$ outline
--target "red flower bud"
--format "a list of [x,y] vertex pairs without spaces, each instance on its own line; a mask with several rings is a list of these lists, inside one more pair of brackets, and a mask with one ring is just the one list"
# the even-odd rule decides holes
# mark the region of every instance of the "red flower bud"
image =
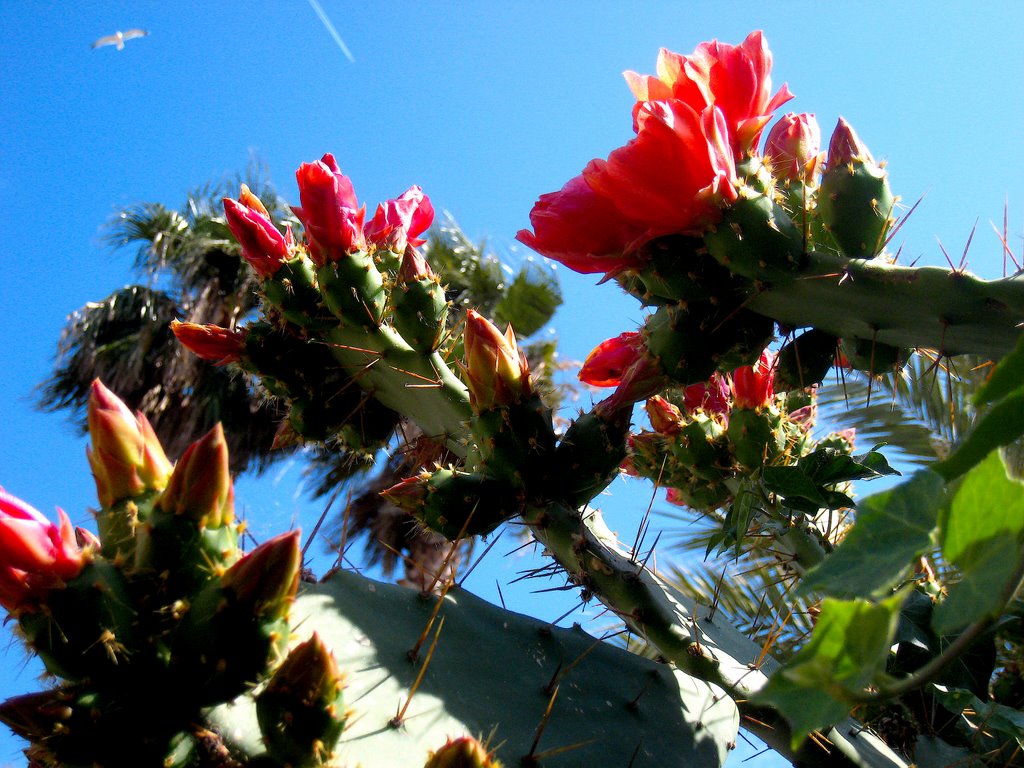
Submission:
[[599,387],[615,387],[619,385],[626,370],[638,360],[646,351],[640,332],[623,332],[618,336],[604,341],[592,350],[586,359],[578,375],[579,379],[585,383]]
[[302,164],[296,173],[300,196],[301,207],[294,207],[293,211],[303,224],[309,239],[311,257],[319,265],[332,261],[338,261],[348,253],[365,249],[364,225],[365,207],[360,208],[351,181],[342,174],[333,156],[328,152],[320,161]]
[[210,324],[199,324],[174,320],[171,323],[171,329],[178,341],[194,354],[203,359],[212,362],[218,367],[239,361],[244,352],[247,333],[243,330],[233,330]]
[[397,253],[404,252],[407,244],[416,247],[427,241],[417,237],[432,225],[434,211],[428,197],[423,194],[420,187],[413,186],[398,198],[379,204],[373,218],[366,226],[364,230],[367,240],[379,246],[388,248]]
[[722,375],[714,373],[708,382],[688,386],[684,392],[684,407],[690,412],[700,409],[707,413],[724,415],[728,413],[730,405],[730,386],[728,380]]
[[402,263],[397,276],[400,283],[407,283],[422,279],[430,279],[434,278],[434,274],[429,265],[423,257],[415,248],[407,247],[404,253]]
[[775,371],[774,360],[774,354],[766,350],[761,355],[759,360],[752,366],[744,366],[735,370],[732,375],[732,384],[733,408],[760,409],[767,405],[774,396],[773,384]]
[[580,380],[593,386],[607,387],[615,385],[616,391],[598,405],[599,413],[607,415],[654,395],[667,385],[667,379],[659,363],[648,354],[642,335],[638,332],[626,332],[616,337],[604,341],[589,354],[579,373]]
[[55,525],[31,506],[0,488],[0,604],[10,612],[28,608],[31,602],[43,598],[48,591],[77,576],[87,562],[87,557],[77,543],[75,531],[66,514],[58,508],[59,525]]
[[820,150],[821,140],[820,129],[813,114],[804,114],[789,113],[781,118],[770,130],[765,142],[764,156],[774,176],[779,179],[800,182],[814,186],[823,158]]
[[854,130],[844,118],[840,117],[831,137],[826,164],[826,168],[835,168],[854,162],[874,163],[874,161],[867,147],[859,138]]
[[468,310],[464,338],[466,378],[472,406],[478,413],[497,407],[510,405],[520,401],[532,393],[529,377],[529,368],[525,356],[519,349],[511,324],[503,334],[483,316],[473,310]]
[[259,199],[243,184],[241,195],[242,202],[227,198],[222,199],[228,227],[241,246],[243,256],[261,278],[272,277],[289,254],[289,248],[285,237],[273,223]]
[[105,508],[122,499],[137,496],[148,490],[161,490],[166,486],[172,467],[146,417],[141,413],[134,414],[97,379],[92,384],[88,406],[87,419],[92,444],[87,450],[87,456],[96,482],[99,501]]

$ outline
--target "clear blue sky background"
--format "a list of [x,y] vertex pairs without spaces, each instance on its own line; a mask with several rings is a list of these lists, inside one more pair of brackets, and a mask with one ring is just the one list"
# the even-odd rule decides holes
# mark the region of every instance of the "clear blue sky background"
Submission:
[[[619,74],[626,69],[652,73],[659,46],[686,53],[705,38],[738,43],[751,29],[764,29],[775,56],[775,84],[787,81],[797,98],[783,109],[815,112],[827,134],[842,113],[877,155],[889,159],[893,187],[908,203],[927,195],[902,234],[905,260],[942,263],[935,236],[958,255],[975,221],[980,219],[970,261],[973,270],[990,278],[1002,273],[1002,253],[988,221],[999,221],[1008,195],[1013,247],[1020,253],[1024,203],[1024,102],[1023,5],[1017,2],[958,3],[664,2],[422,2],[361,3],[321,0],[356,60],[350,64],[305,0],[254,0],[244,3],[0,2],[0,210],[5,211],[5,235],[0,241],[0,484],[50,514],[60,504],[78,524],[89,524],[94,495],[81,438],[64,418],[33,410],[33,389],[49,372],[66,314],[132,280],[129,254],[109,252],[99,240],[99,227],[117,207],[148,200],[178,207],[189,187],[243,168],[253,154],[266,162],[281,193],[295,201],[294,168],[331,150],[370,207],[418,183],[475,238],[484,237],[514,264],[527,256],[512,240],[538,195],[558,188],[594,156],[603,156],[629,139],[631,96]],[[643,313],[613,288],[559,269],[567,301],[555,321],[564,357],[580,359],[600,340],[635,326]],[[320,509],[296,492],[300,467],[283,465],[259,482],[241,481],[238,498],[261,538],[298,522],[308,526]],[[0,697],[31,690],[37,683],[16,642],[3,639]],[[617,527],[630,539],[650,493],[633,485],[607,500]],[[503,589],[518,609],[551,620],[563,612],[562,602],[530,595],[529,587]],[[499,557],[471,586],[491,596],[495,579],[506,583],[523,562]],[[92,39],[131,26],[152,32],[124,49],[89,50]],[[17,741],[0,733],[0,764],[22,765]]]

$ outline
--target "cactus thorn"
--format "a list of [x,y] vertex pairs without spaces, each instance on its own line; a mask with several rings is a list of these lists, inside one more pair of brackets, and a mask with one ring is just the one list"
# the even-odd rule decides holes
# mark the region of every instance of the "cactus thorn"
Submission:
[[400,707],[394,718],[389,721],[388,725],[393,728],[397,729],[404,723],[405,715],[429,665],[436,647],[439,637],[444,625],[445,617],[442,617],[439,623],[432,642],[418,674],[410,689],[404,705]]
[[[414,646],[407,653],[410,662],[415,662],[419,656],[419,652],[429,633],[448,592],[454,581],[449,579],[445,584],[440,595],[436,599],[435,604],[428,619],[426,624]],[[430,591],[426,591],[420,594],[425,596],[430,594]]]

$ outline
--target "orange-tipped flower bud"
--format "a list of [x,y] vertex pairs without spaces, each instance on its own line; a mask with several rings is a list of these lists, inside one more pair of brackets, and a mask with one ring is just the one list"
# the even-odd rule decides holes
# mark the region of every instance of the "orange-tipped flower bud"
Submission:
[[87,450],[87,456],[96,482],[99,501],[105,507],[109,507],[119,500],[136,496],[151,490],[161,490],[166,486],[172,467],[146,417],[140,413],[134,414],[97,379],[92,384],[88,406],[87,420],[92,444]]
[[679,434],[682,428],[683,418],[679,408],[659,395],[647,399],[646,408],[652,427],[658,433],[669,436]]
[[224,198],[223,203],[228,227],[242,247],[242,255],[258,274],[264,278],[273,276],[289,254],[289,245],[285,237],[272,222],[266,209],[256,196],[243,184],[239,202],[229,198]]
[[267,541],[246,555],[227,570],[221,578],[221,587],[231,594],[237,604],[245,606],[251,615],[256,618],[271,620],[285,616],[298,588],[301,566],[300,531],[294,530],[279,535]]
[[332,655],[318,635],[314,633],[310,639],[292,649],[256,700],[257,716],[268,752],[283,764],[296,765],[325,765],[344,727],[345,717],[342,694],[343,678]]
[[765,142],[764,156],[774,176],[779,179],[804,183],[814,186],[823,159],[821,151],[821,132],[814,115],[807,113],[789,113],[782,117],[770,130]]
[[449,739],[445,745],[431,754],[423,768],[500,768],[501,766],[477,739],[470,737],[462,737],[454,739]]
[[160,508],[170,514],[185,515],[196,520],[204,527],[217,528],[232,522],[234,518],[234,492],[230,475],[228,449],[222,427],[219,423],[202,438],[189,446],[175,467],[168,486],[160,498]]
[[170,328],[177,338],[189,351],[201,358],[220,366],[239,361],[244,351],[247,333],[243,330],[233,330],[210,324],[199,324],[173,320]]
[[518,402],[532,394],[529,378],[529,368],[525,357],[519,349],[512,326],[508,326],[504,335],[485,318],[473,310],[468,310],[464,338],[466,374],[471,403],[477,413]]
[[415,512],[420,511],[429,491],[429,482],[432,474],[428,472],[422,472],[417,475],[402,480],[379,493],[388,502],[408,512]]

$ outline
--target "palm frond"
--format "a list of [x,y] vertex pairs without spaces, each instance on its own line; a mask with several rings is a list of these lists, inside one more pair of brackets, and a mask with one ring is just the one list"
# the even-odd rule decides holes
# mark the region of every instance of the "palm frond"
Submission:
[[870,444],[885,442],[901,453],[901,459],[921,466],[947,454],[951,446],[970,428],[977,415],[969,399],[988,373],[988,362],[976,356],[965,355],[938,361],[915,352],[902,372],[872,379],[863,374],[847,373],[843,382],[822,386],[818,397],[820,422],[837,428],[856,427],[859,441]]

